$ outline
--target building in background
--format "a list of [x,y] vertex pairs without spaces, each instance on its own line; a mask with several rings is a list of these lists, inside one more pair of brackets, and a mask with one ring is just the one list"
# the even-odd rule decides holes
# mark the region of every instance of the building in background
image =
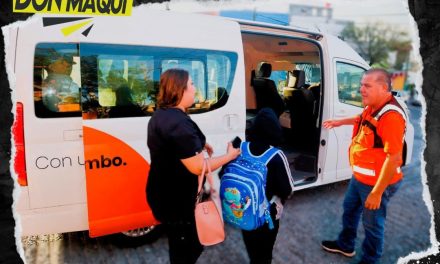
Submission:
[[221,16],[239,19],[243,19],[261,22],[271,23],[281,25],[289,25],[294,27],[312,30],[329,33],[338,37],[346,25],[353,22],[352,20],[347,20],[335,19],[333,16],[333,8],[329,2],[315,2],[308,3],[291,3],[286,6],[288,8],[280,8],[280,12],[271,12],[260,10],[256,7],[251,9],[235,10],[220,10],[217,14]]
[[233,18],[249,20],[254,21],[269,23],[281,25],[289,25],[289,15],[286,13],[263,12],[259,11],[255,8],[251,10],[224,10],[219,12],[220,17],[221,16]]
[[333,19],[333,8],[329,2],[323,2],[325,3],[311,4],[299,4],[293,3],[289,5],[289,20],[291,26],[309,28],[332,34],[332,35],[339,36],[342,31],[346,26],[346,25],[354,21],[347,20]]

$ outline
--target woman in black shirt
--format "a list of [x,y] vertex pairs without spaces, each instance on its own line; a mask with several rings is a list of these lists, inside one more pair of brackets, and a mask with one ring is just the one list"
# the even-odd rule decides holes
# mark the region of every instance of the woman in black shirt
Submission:
[[[171,263],[195,263],[203,250],[198,238],[195,225],[194,212],[198,183],[198,176],[201,172],[204,159],[203,150],[207,151],[210,157],[213,152],[212,147],[206,142],[206,138],[196,124],[186,113],[186,109],[194,104],[195,88],[187,71],[179,69],[169,69],[161,75],[159,92],[157,101],[158,109],[153,115],[148,125],[148,137],[147,141],[151,157],[151,164],[146,191],[148,202],[156,219],[166,226],[169,243],[169,254]],[[239,154],[239,149],[234,149],[229,142],[226,155],[214,157],[209,160],[212,170],[219,168],[224,164],[236,158]]]

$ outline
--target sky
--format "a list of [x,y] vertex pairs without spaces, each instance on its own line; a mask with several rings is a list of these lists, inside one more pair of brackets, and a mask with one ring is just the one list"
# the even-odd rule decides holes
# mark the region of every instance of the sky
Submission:
[[164,9],[167,5],[170,10],[188,12],[199,12],[229,10],[236,10],[245,9],[250,10],[254,9],[258,12],[289,13],[289,3],[322,6],[328,3],[333,9],[333,16],[335,19],[348,20],[352,20],[360,24],[379,21],[381,22],[404,26],[413,26],[408,9],[408,5],[406,0],[253,0],[228,0],[212,1],[176,0],[171,0],[171,2],[164,4],[151,4],[160,9]]

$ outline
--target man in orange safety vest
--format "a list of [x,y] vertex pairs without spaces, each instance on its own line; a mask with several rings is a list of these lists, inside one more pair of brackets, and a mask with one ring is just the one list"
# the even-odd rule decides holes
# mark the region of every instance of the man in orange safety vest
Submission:
[[324,250],[350,257],[355,255],[354,248],[358,224],[361,216],[365,232],[365,238],[362,245],[363,252],[360,263],[376,263],[382,255],[384,240],[384,229],[387,205],[390,199],[399,188],[403,175],[400,167],[403,163],[402,158],[407,115],[402,107],[391,92],[391,81],[389,73],[382,69],[370,69],[364,73],[361,83],[360,91],[362,98],[362,102],[365,107],[361,115],[340,119],[327,120],[323,122],[323,126],[328,129],[344,125],[354,125],[351,145],[349,149],[349,159],[353,174],[346,192],[343,204],[344,213],[342,219],[343,228],[336,241],[322,241],[322,246]]

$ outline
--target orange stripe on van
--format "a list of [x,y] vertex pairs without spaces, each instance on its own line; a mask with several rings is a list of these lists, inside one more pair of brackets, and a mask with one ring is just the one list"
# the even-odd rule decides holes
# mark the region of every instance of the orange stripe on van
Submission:
[[110,135],[98,130],[89,127],[83,126],[87,194],[88,216],[90,237],[95,237],[142,227],[154,225],[159,223],[154,217],[150,208],[146,200],[145,188],[150,167],[148,162],[138,153],[128,145],[122,141]]

